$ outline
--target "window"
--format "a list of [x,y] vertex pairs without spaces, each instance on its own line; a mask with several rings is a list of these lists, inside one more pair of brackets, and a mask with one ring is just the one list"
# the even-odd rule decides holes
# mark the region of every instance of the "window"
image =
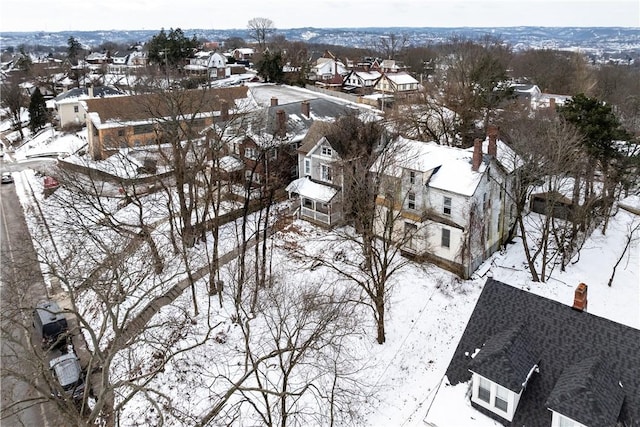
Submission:
[[118,137],[123,137],[124,135],[124,131],[123,129],[119,129],[117,133]]
[[245,157],[250,159],[255,160],[257,159],[257,150],[253,148],[248,147],[246,148],[245,149]]
[[416,209],[416,198],[415,193],[411,192],[409,192],[408,195],[407,200],[408,198],[408,209]]
[[416,180],[416,175],[415,171],[410,171],[409,176],[410,184],[415,184]]
[[310,176],[311,174],[311,166],[310,159],[305,159],[304,162],[304,172],[305,176]]
[[508,406],[508,392],[505,388],[498,385],[497,384],[496,394],[494,404],[495,407],[505,412],[507,412]]
[[331,168],[327,165],[322,165],[321,170],[321,179],[325,181],[331,182],[332,180],[332,172]]
[[444,247],[449,248],[450,246],[450,230],[445,228],[442,228],[441,242],[441,246]]
[[558,424],[559,427],[575,427],[576,423],[572,420],[558,413],[555,414],[557,414]]
[[277,159],[277,149],[273,148],[269,151],[269,155],[270,159]]
[[321,153],[324,156],[332,156],[332,151],[331,147],[326,146],[322,146]]
[[303,198],[303,206],[306,208],[313,209],[313,202],[312,200],[307,198]]
[[77,106],[72,107],[74,108],[74,113],[78,113],[79,111],[79,107]]
[[144,125],[140,125],[134,126],[133,131],[134,134],[140,134],[153,132],[153,125],[151,124],[146,124]]
[[[483,401],[487,403],[491,402],[490,401],[490,391],[491,383],[487,380],[485,378],[479,377],[479,381],[478,398]],[[443,235],[444,237],[444,232]]]
[[449,197],[444,197],[444,204],[443,213],[446,215],[450,215],[451,213],[451,209],[452,199]]

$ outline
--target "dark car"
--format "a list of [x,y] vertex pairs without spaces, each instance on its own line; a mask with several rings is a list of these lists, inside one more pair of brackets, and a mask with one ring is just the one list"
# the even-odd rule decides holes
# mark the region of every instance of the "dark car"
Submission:
[[36,332],[36,336],[40,339],[44,349],[62,347],[67,344],[68,336],[68,323],[59,306],[55,301],[43,301],[38,303],[34,311],[34,315],[33,324]]
[[9,172],[4,172],[3,171],[1,180],[2,184],[11,183],[15,182],[14,181],[11,173]]

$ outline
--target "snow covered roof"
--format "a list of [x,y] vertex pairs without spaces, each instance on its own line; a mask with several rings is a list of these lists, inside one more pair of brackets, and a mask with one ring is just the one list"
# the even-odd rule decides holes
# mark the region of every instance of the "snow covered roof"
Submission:
[[[500,139],[497,139],[496,144],[497,152],[496,159],[501,166],[509,173],[511,173],[524,164],[522,159],[510,146]],[[489,139],[487,136],[482,144],[482,153],[488,153]],[[470,146],[467,151],[473,152],[474,148]]]
[[338,190],[332,187],[327,186],[313,181],[307,177],[303,177],[295,180],[286,187],[286,191],[289,193],[296,193],[303,197],[326,203],[330,202],[333,197],[338,193]]
[[381,73],[377,71],[354,71],[354,74],[361,78],[363,80],[375,80],[381,77]]
[[[431,142],[416,141],[403,138],[400,138],[394,142],[390,148],[394,158],[389,166],[384,167],[383,173],[390,176],[401,177],[404,169],[425,172],[434,171],[428,183],[429,187],[443,190],[467,196],[472,196],[486,169],[486,165],[482,162],[478,171],[472,171],[471,166],[472,152],[454,147],[444,146]],[[372,168],[375,173],[381,166],[381,157]]]
[[389,74],[385,74],[386,78],[387,78],[394,83],[398,85],[403,84],[417,84],[418,82],[417,80],[410,75],[406,73],[387,73]]
[[242,161],[237,158],[233,156],[224,156],[219,159],[219,164],[220,168],[226,172],[231,172],[238,171],[244,169],[244,165]]

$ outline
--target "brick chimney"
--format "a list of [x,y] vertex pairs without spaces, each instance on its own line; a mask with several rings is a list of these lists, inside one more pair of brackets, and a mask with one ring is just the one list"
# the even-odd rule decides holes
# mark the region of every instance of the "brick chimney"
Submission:
[[227,101],[225,100],[221,100],[220,103],[220,115],[221,119],[225,121],[229,119],[229,105]]
[[286,135],[286,115],[284,109],[280,109],[276,111],[276,135],[283,137]]
[[499,127],[494,125],[489,125],[487,130],[488,142],[488,149],[487,154],[492,155],[490,156],[497,157],[497,140],[499,131]]
[[309,101],[305,101],[307,100],[301,102],[301,113],[308,118],[310,117],[310,105]]
[[273,106],[277,106],[278,104],[278,99],[277,97],[273,97],[272,96],[270,105],[273,107]]
[[472,171],[478,171],[481,163],[482,161],[482,140],[477,138],[474,141],[474,147],[472,159]]
[[555,112],[556,108],[556,99],[552,97],[552,98],[549,99],[549,107],[552,112]]
[[587,285],[581,282],[576,288],[575,292],[574,297],[573,309],[581,312],[587,310]]

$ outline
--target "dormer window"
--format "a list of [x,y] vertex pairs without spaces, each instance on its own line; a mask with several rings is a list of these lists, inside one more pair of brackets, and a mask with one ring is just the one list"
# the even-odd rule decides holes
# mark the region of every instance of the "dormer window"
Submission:
[[332,155],[332,151],[331,147],[327,146],[322,146],[321,153],[323,156],[327,156],[331,157]]

